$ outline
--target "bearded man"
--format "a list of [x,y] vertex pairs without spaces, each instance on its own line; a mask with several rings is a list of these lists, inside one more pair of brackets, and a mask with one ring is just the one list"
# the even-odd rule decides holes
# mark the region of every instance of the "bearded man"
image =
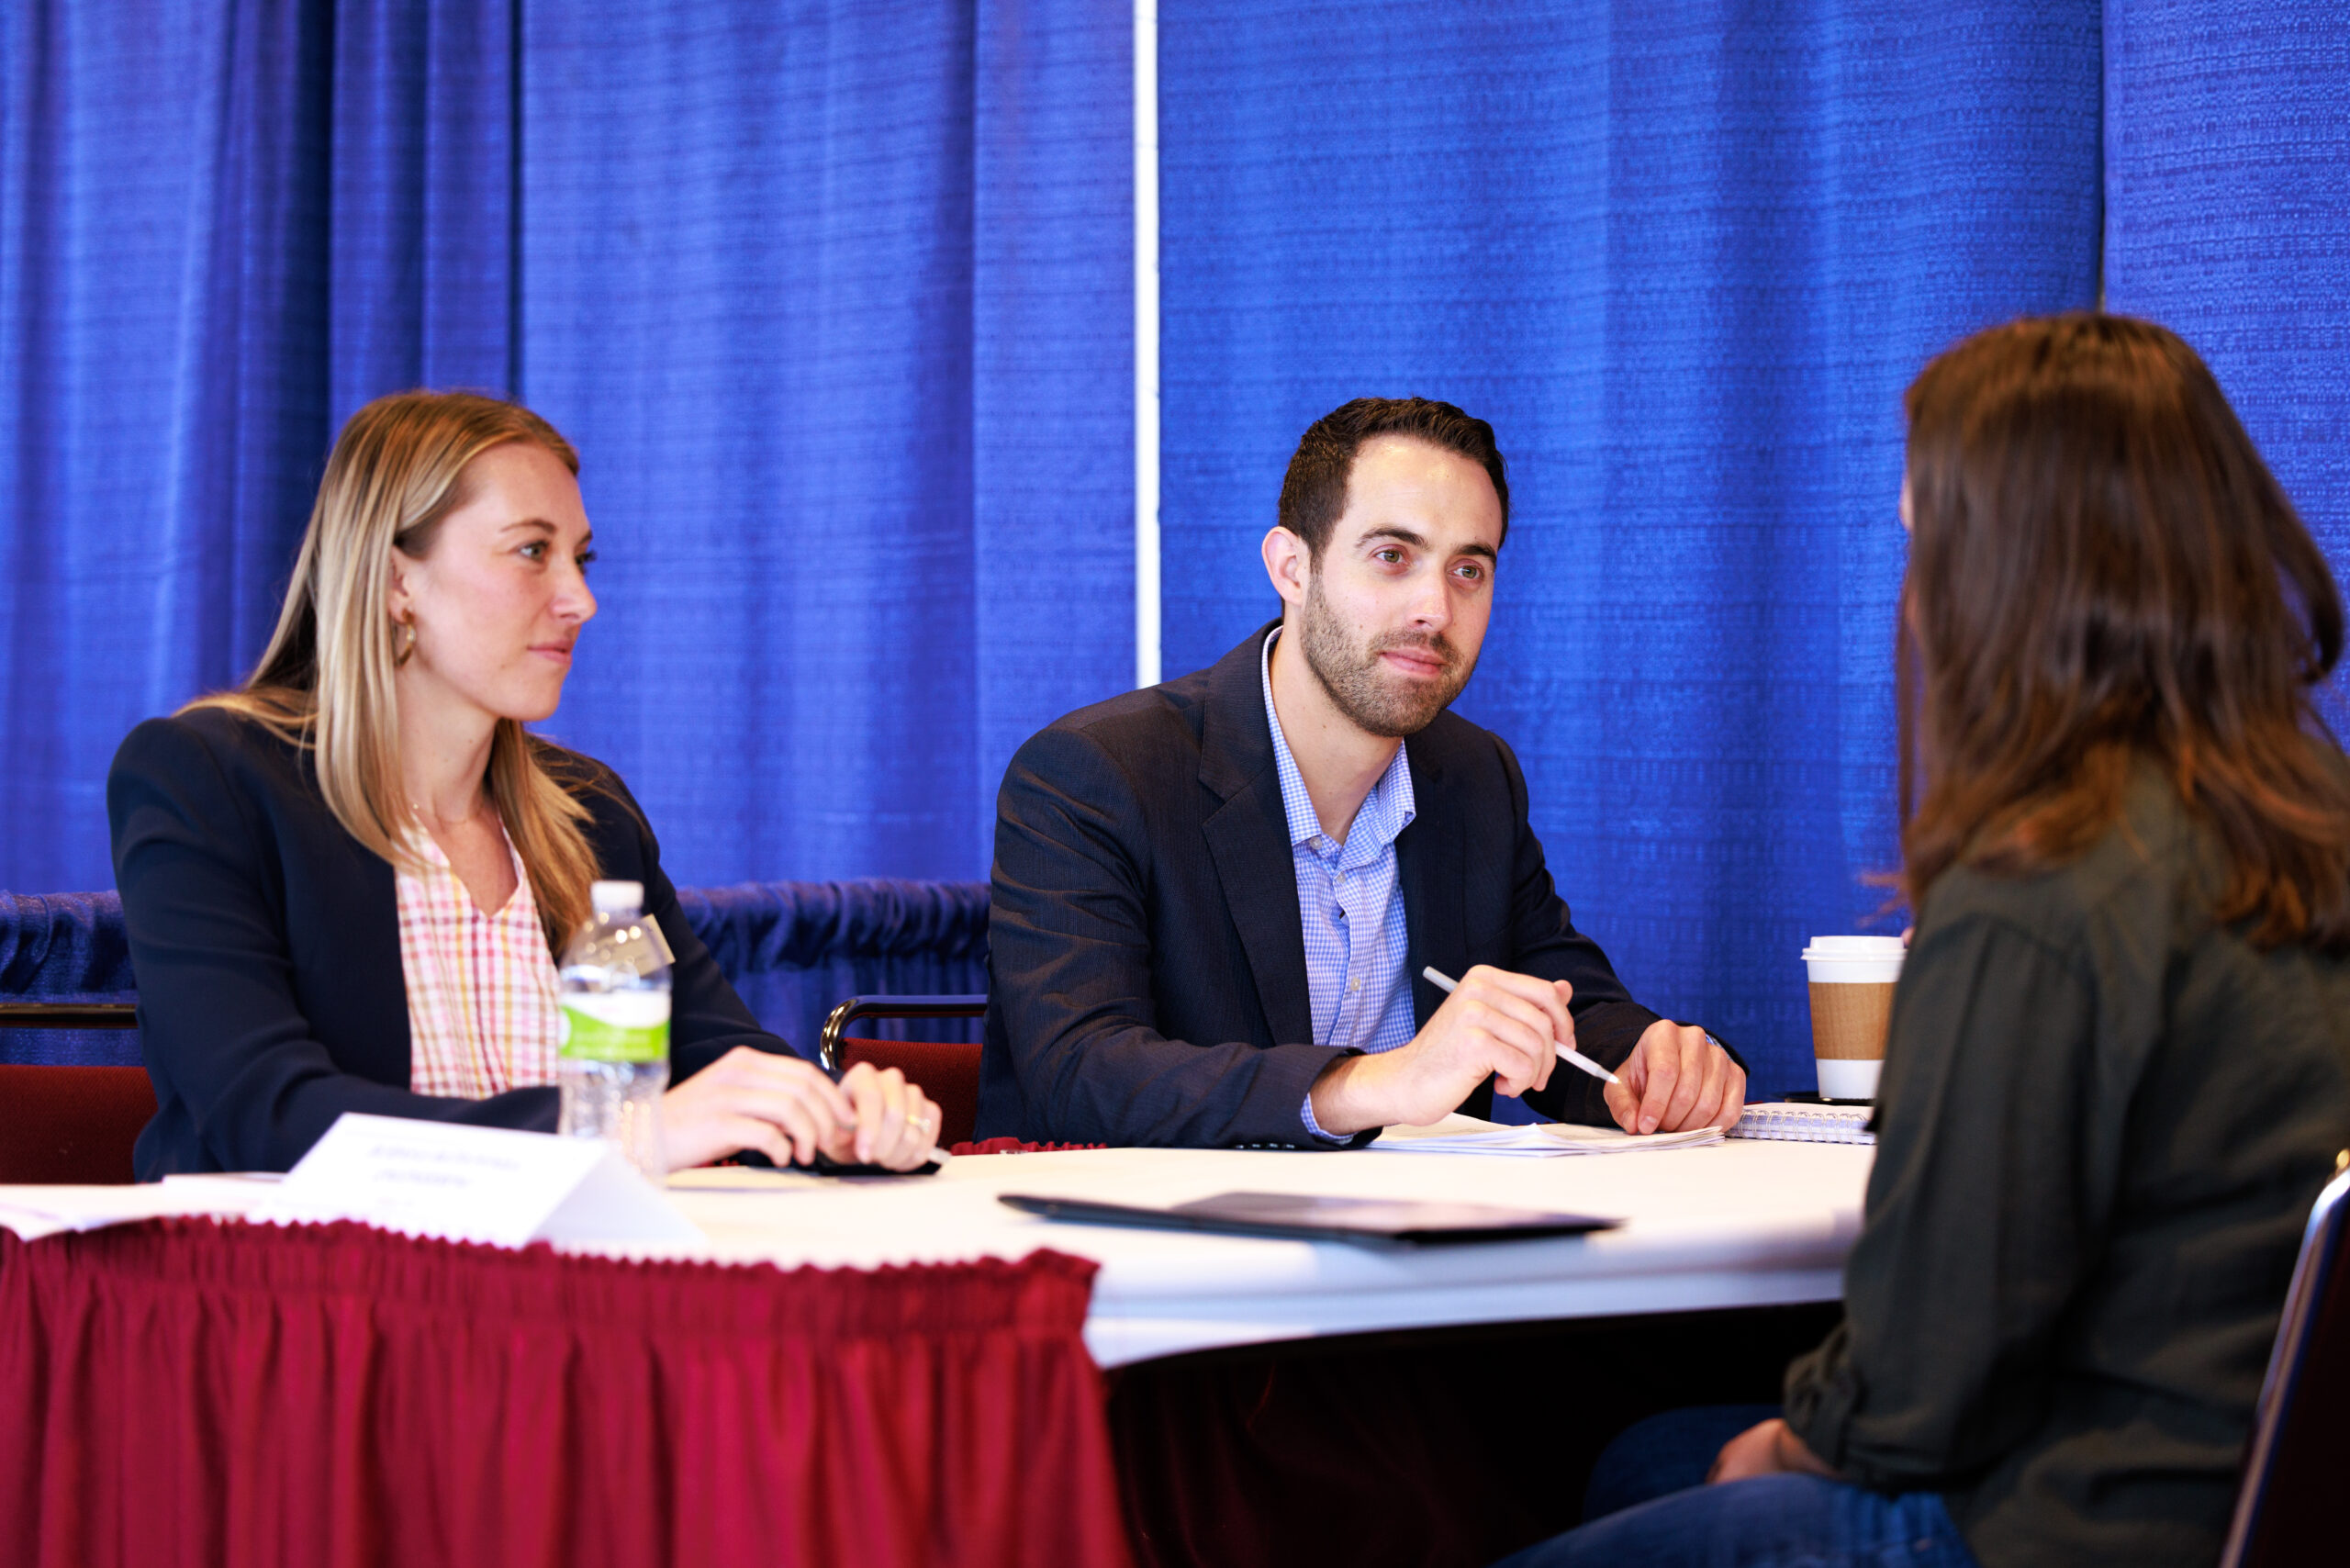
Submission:
[[[1735,1122],[1743,1102],[1744,1066],[1701,1028],[1665,1020],[1632,1000],[1596,945],[1574,928],[1528,824],[1527,785],[1509,745],[1447,710],[1472,675],[1486,629],[1509,509],[1505,468],[1489,424],[1441,401],[1360,398],[1314,423],[1292,458],[1261,557],[1284,611],[1210,668],[1076,711],[1029,740],[1011,761],[999,798],[989,938],[991,979],[978,1136],[1123,1146],[1343,1148],[1458,1110],[1488,1116],[1496,1090],[1556,1117],[1647,1132]],[[1561,1044],[1617,1070],[1610,1085],[1560,1062]],[[1429,968],[1460,980],[1449,996],[1423,975]]]

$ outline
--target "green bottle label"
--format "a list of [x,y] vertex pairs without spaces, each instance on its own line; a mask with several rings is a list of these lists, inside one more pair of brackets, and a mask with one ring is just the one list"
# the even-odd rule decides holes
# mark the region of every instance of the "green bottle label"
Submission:
[[564,1034],[559,1055],[567,1059],[637,1063],[663,1062],[667,1058],[669,1032],[669,996],[662,991],[567,996],[563,1004]]

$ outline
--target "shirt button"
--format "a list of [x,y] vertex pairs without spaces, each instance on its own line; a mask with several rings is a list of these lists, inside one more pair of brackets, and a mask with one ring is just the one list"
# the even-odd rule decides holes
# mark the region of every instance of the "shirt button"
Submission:
[[1359,991],[1362,981],[1358,978],[1349,980],[1348,987],[1349,991]]

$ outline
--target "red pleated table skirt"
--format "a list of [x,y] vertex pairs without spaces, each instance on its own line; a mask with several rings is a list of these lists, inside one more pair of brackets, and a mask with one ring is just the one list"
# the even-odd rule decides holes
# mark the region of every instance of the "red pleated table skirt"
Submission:
[[349,1225],[292,1227],[173,1219],[28,1244],[0,1231],[0,1548],[24,1568],[195,1565],[433,1565],[1125,1564],[1128,1560],[1103,1411],[1103,1383],[1081,1339],[1094,1264],[1067,1256],[862,1271],[629,1262],[417,1240]]

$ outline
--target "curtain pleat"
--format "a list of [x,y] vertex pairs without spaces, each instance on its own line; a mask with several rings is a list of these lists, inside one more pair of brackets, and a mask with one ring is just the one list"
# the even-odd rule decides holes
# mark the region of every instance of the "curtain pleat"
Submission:
[[231,680],[257,656],[273,622],[328,441],[330,14],[319,7],[255,0],[167,8],[31,0],[0,11],[0,884],[39,891],[110,886],[102,784],[115,748],[134,722]]
[[564,710],[547,728],[618,766],[649,812],[681,882],[783,876],[980,878],[991,856],[993,792],[1013,746],[1061,713],[1129,685],[1132,671],[1128,6],[1092,0],[994,6],[918,0],[578,0],[526,12],[523,58],[522,389],[583,450],[583,492],[599,536],[601,618],[583,640]]
[[406,388],[471,389],[506,396],[512,388],[516,130],[516,22],[520,7],[509,0],[336,0],[330,115],[332,166],[329,316],[332,336],[328,419],[331,430],[375,396]]

